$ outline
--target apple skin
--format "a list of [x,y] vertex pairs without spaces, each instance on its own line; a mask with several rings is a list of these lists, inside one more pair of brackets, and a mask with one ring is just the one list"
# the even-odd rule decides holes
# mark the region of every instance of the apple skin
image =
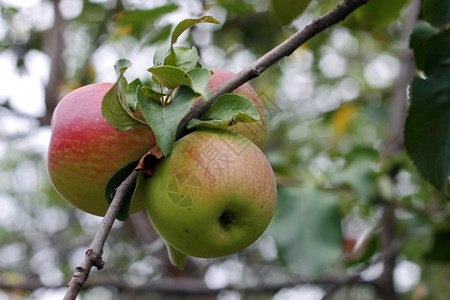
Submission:
[[147,211],[152,223],[163,239],[174,248],[191,256],[208,258],[226,256],[241,250],[250,245],[259,238],[269,224],[275,210],[277,194],[276,180],[270,164],[261,150],[246,138],[229,131],[213,129],[207,130],[202,129],[188,134],[176,142],[170,156],[161,160],[155,165],[153,177],[145,179],[139,183],[140,195],[145,197]]
[[[267,122],[262,102],[261,101],[256,92],[249,83],[245,83],[232,92],[233,93],[246,97],[253,101],[260,115],[260,120],[249,123],[238,123],[228,128],[230,130],[246,137],[259,147],[261,149],[263,149],[265,144],[267,132]],[[221,69],[211,69],[213,72],[209,82],[209,87],[211,91],[216,90],[219,86],[233,77],[236,73]]]
[[[153,133],[148,127],[142,126],[123,132],[118,131],[108,124],[101,113],[101,105],[103,97],[112,87],[114,83],[95,83],[76,89],[65,96],[57,105],[52,120],[52,133],[48,152],[47,167],[50,179],[57,192],[65,199],[81,210],[102,217],[106,212],[108,205],[104,195],[107,182],[119,169],[132,162],[138,160],[156,143]],[[132,201],[130,209],[130,214],[144,208],[144,202]]]

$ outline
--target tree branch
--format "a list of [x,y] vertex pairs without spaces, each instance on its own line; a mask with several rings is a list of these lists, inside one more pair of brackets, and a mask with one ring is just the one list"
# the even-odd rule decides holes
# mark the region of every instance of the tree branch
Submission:
[[[180,138],[187,133],[187,124],[191,119],[200,117],[220,95],[230,92],[251,79],[257,77],[269,67],[277,62],[282,58],[289,55],[306,42],[317,34],[334,25],[342,21],[355,10],[366,3],[370,0],[345,0],[331,11],[320,17],[295,34],[253,63],[244,69],[211,93],[209,102],[201,101],[197,101],[188,113],[182,120],[177,130],[176,139]],[[137,172],[132,172],[126,180],[119,186],[108,210],[92,242],[90,247],[86,252],[85,258],[77,268],[68,285],[68,290],[63,300],[75,299],[84,283],[89,276],[90,270],[94,265],[100,270],[103,266],[104,262],[102,260],[103,246],[125,197],[122,197],[132,191],[137,178]]]
[[[323,286],[340,287],[357,285],[366,286],[373,286],[372,282],[363,280],[358,276],[354,276],[346,278],[321,278],[311,281],[310,279],[301,277],[295,277],[285,281],[279,282],[262,282],[250,285],[229,285],[225,287],[217,288],[209,288],[202,279],[162,279],[155,281],[149,281],[142,285],[132,286],[128,285],[125,281],[112,279],[106,279],[98,278],[92,282],[87,282],[83,287],[87,288],[104,287],[115,288],[119,290],[128,292],[151,293],[156,293],[162,295],[168,295],[172,296],[177,295],[181,296],[216,295],[225,289],[236,290],[248,294],[274,293],[284,288],[288,288],[308,284],[313,284]],[[47,289],[60,289],[60,285],[51,286],[42,284],[39,280],[30,279],[17,284],[0,283],[0,289],[7,290],[14,290],[31,291],[42,288]]]
[[[406,118],[407,110],[407,87],[413,74],[414,67],[413,56],[411,51],[408,46],[409,38],[416,22],[420,9],[421,4],[419,0],[413,0],[408,8],[408,12],[404,19],[404,26],[401,33],[400,40],[402,50],[400,54],[401,68],[400,74],[395,86],[389,109],[388,133],[386,137],[383,152],[384,157],[389,159],[404,148],[403,139],[404,122]],[[396,207],[395,199],[383,199],[383,207],[380,232],[380,251],[382,254],[383,272],[373,282],[381,298],[394,300],[398,299],[394,283],[394,271],[397,261],[397,254],[400,247],[397,236],[396,229],[397,226],[395,213]],[[389,173],[390,179],[393,183],[399,170],[399,166],[393,166]]]
[[312,22],[280,44],[217,88],[211,93],[209,102],[201,101],[197,101],[180,123],[177,132],[177,138],[181,137],[186,131],[187,125],[190,120],[194,118],[199,118],[220,95],[231,92],[246,82],[257,77],[261,74],[268,68],[286,56],[288,56],[310,39],[319,33],[332,26],[342,21],[355,10],[359,7],[370,1],[368,0],[345,0],[335,8]]
[[77,296],[86,280],[88,279],[91,268],[95,266],[99,270],[103,268],[104,263],[102,259],[103,249],[106,239],[118,214],[128,194],[132,193],[137,179],[138,173],[137,171],[133,171],[118,187],[112,201],[89,248],[86,252],[84,259],[76,269],[71,280],[68,284],[68,289],[64,298],[66,300],[76,299]]
[[53,112],[58,102],[58,89],[62,80],[63,66],[62,62],[63,62],[62,56],[64,45],[63,38],[64,20],[59,9],[60,0],[53,0],[54,22],[53,26],[46,37],[44,47],[51,60],[48,82],[45,88],[45,96],[46,114],[40,119],[41,125],[50,125]]

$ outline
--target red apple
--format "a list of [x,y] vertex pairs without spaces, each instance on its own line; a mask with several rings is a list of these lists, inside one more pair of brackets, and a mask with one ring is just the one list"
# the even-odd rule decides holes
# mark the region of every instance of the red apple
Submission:
[[[258,121],[250,123],[238,123],[228,128],[231,130],[246,137],[254,143],[262,150],[265,144],[267,127],[265,114],[264,110],[263,105],[256,92],[249,83],[245,83],[233,91],[233,93],[246,97],[253,101],[260,115],[261,119]],[[212,91],[228,80],[232,78],[235,74],[229,71],[221,69],[212,69],[213,73],[210,79],[209,83],[209,87]]]
[[[103,216],[107,209],[108,205],[104,195],[106,185],[110,177],[121,168],[133,161],[137,161],[151,148],[155,145],[155,139],[153,133],[148,127],[142,126],[123,132],[118,131],[108,124],[101,113],[101,105],[103,97],[112,87],[114,83],[96,83],[79,88],[66,95],[56,107],[52,121],[52,132],[48,155],[48,171],[51,182],[60,195],[79,209],[95,215]],[[130,214],[144,208],[144,202],[132,202],[130,209]]]

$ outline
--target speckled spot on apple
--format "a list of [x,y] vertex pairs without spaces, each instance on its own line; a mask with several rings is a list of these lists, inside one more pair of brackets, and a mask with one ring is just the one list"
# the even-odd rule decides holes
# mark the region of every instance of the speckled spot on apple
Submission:
[[189,207],[193,205],[200,199],[202,192],[201,182],[197,179],[195,175],[188,173],[177,173],[169,180],[167,189],[169,198],[174,205],[181,207]]

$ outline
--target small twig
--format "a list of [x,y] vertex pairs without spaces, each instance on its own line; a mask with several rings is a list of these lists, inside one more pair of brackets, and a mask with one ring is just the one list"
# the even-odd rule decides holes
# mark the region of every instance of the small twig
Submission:
[[[219,96],[232,91],[249,80],[257,77],[269,67],[277,62],[282,58],[289,55],[307,41],[324,30],[342,21],[355,10],[366,3],[370,0],[345,0],[341,4],[326,14],[320,17],[295,34],[230,79],[212,92],[209,102],[201,101],[197,101],[188,113],[182,120],[177,130],[176,139],[178,139],[187,133],[187,124],[191,119],[200,117]],[[76,298],[82,286],[89,276],[90,270],[94,265],[100,270],[104,263],[101,257],[104,244],[124,199],[123,195],[128,193],[132,189],[137,178],[137,172],[133,172],[118,188],[113,200],[94,238],[90,247],[87,251],[84,259],[73,275],[72,280],[68,283],[69,288],[63,300],[72,300]]]
[[91,268],[94,266],[99,270],[103,268],[104,263],[102,259],[103,249],[106,239],[119,212],[127,195],[133,190],[137,179],[138,173],[137,171],[133,171],[118,187],[111,203],[89,248],[86,252],[83,260],[77,268],[73,275],[71,280],[68,284],[68,289],[64,298],[64,300],[71,300],[76,298],[84,283],[89,276]]

